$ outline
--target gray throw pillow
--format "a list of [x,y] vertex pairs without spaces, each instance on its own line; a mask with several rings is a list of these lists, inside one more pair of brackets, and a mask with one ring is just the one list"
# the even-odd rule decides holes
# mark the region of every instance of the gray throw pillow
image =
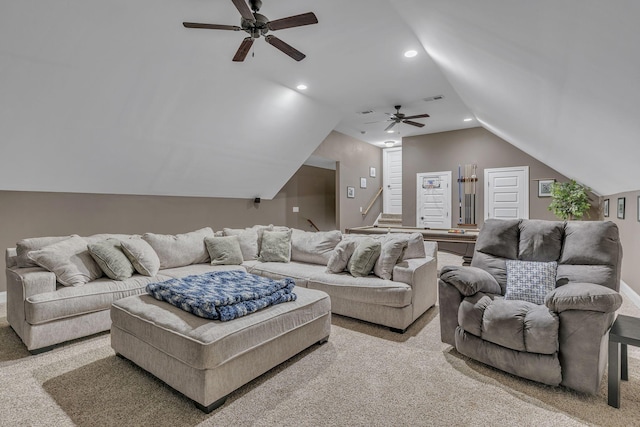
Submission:
[[238,236],[239,241],[244,261],[253,260],[257,259],[259,254],[258,237],[259,237],[257,229],[250,228],[244,229],[238,229],[224,228],[223,231],[225,236]]
[[542,262],[506,260],[507,280],[505,299],[510,300],[521,300],[530,302],[536,304],[544,304],[546,295],[555,289],[557,265],[556,261],[550,262]]
[[96,279],[102,276],[102,271],[98,265],[93,259],[89,253],[87,246],[87,242],[81,237],[74,235],[67,239],[47,246],[39,250],[29,252],[28,257],[38,265],[54,273],[58,282],[66,286],[79,286]]
[[192,232],[182,234],[170,235],[147,233],[143,234],[143,239],[149,243],[157,255],[160,261],[160,268],[164,269],[208,262],[210,261],[209,254],[204,243],[204,238],[215,236],[213,231],[210,227],[206,227]]
[[326,272],[335,274],[340,273],[346,270],[348,262],[358,245],[358,241],[354,240],[342,240],[335,248],[330,255]]
[[373,239],[364,239],[359,243],[350,259],[348,263],[348,269],[352,276],[357,277],[364,277],[370,274],[381,252],[381,243]]
[[103,272],[110,278],[114,280],[124,280],[130,277],[134,274],[135,270],[132,264],[122,250],[120,240],[110,238],[105,240],[87,245],[89,252],[92,257],[100,267]]
[[155,276],[158,272],[160,268],[160,260],[152,247],[146,241],[141,238],[133,238],[121,241],[121,246],[124,253],[131,262],[138,273],[147,276]]
[[291,258],[291,236],[292,232],[291,230],[285,231],[271,231],[265,230],[263,233],[260,255],[258,259],[263,262],[289,262]]
[[206,237],[204,240],[211,259],[211,265],[240,265],[243,261],[243,257],[239,241],[238,236],[225,236],[221,237]]
[[[394,267],[400,258],[407,246],[408,241],[404,238],[395,238],[390,234],[388,239],[381,244],[381,252],[375,263],[373,271],[376,276],[386,280],[391,280]],[[421,238],[421,246],[424,248]]]

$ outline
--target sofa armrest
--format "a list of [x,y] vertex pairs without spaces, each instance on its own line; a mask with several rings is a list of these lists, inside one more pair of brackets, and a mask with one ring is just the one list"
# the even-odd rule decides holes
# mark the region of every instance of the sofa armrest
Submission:
[[16,248],[7,248],[5,254],[5,264],[7,268],[11,268],[16,266],[17,264],[17,252]]
[[21,295],[14,295],[14,297],[18,297],[23,301],[32,296],[38,294],[55,291],[56,289],[56,278],[55,274],[39,267],[28,267],[26,268],[10,268],[6,269],[7,287],[7,292],[16,293],[21,293]]
[[480,292],[484,292],[494,294],[501,294],[501,288],[496,279],[491,274],[486,271],[476,267],[466,266],[446,266],[441,269],[440,278],[443,282],[453,286],[464,296],[470,296]]
[[411,323],[430,308],[436,304],[437,300],[437,262],[435,258],[428,256],[422,258],[408,259],[396,264],[393,270],[393,281],[407,283],[412,289],[412,318]]
[[431,241],[424,241],[423,244],[425,249],[425,253],[427,257],[431,257],[437,260],[438,244],[437,242]]
[[393,269],[393,281],[407,284],[413,287],[416,283],[417,273],[431,263],[435,264],[436,262],[435,258],[428,256],[424,258],[419,258],[407,259],[396,264]]
[[569,310],[576,310],[593,311],[605,313],[615,312],[622,305],[622,296],[616,291],[601,285],[590,283],[569,283],[555,289],[547,294],[545,298],[545,305],[552,311],[559,313]]

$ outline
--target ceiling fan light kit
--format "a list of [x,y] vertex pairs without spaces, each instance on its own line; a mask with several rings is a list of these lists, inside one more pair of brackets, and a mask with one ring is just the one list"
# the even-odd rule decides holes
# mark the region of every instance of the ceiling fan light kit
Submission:
[[263,36],[266,42],[278,49],[295,60],[300,61],[307,56],[291,46],[273,35],[266,35],[270,31],[275,31],[290,28],[309,25],[318,23],[317,17],[311,12],[292,16],[271,21],[265,16],[258,12],[262,5],[262,0],[250,0],[248,5],[245,0],[231,0],[241,15],[241,21],[240,26],[183,22],[185,28],[211,29],[220,30],[244,31],[249,34],[242,42],[233,59],[234,62],[241,62],[245,59],[253,44],[254,40]]

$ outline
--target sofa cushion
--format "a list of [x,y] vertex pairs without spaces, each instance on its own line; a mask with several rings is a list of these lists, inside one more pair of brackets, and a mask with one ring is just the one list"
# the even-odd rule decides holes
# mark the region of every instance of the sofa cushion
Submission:
[[507,284],[506,288],[505,299],[510,300],[521,300],[530,302],[538,305],[544,304],[545,296],[555,288],[557,264],[555,261],[549,262],[542,262],[506,260],[507,276]]
[[168,235],[149,233],[143,234],[143,239],[149,243],[156,253],[160,261],[160,268],[162,269],[209,262],[210,258],[204,242],[204,237],[214,237],[213,231],[209,226],[189,233],[173,235]]
[[333,251],[327,263],[327,273],[339,273],[345,271],[349,261],[355,250],[358,245],[358,241],[345,239],[340,242]]
[[244,264],[247,268],[248,272],[273,279],[278,280],[288,277],[293,279],[298,287],[307,287],[309,277],[324,272],[325,267],[317,264],[311,264],[292,261],[288,263],[274,262],[267,262],[265,263],[257,262],[252,266]]
[[560,258],[560,254],[564,235],[564,223],[560,221],[532,220],[523,220],[519,225],[520,236],[519,236],[518,259],[526,261],[534,261],[543,262],[556,261]]
[[129,278],[134,274],[135,270],[132,264],[122,250],[120,241],[116,239],[110,238],[105,240],[88,244],[89,253],[98,264],[103,272],[110,278],[114,280],[123,280]]
[[473,296],[465,298],[459,308],[458,317],[460,327],[466,331],[482,339],[513,350],[543,354],[555,354],[558,350],[558,336],[559,320],[557,315],[551,312],[543,305],[538,305],[524,301],[495,298],[480,293]]
[[259,254],[258,237],[258,230],[252,228],[244,229],[236,229],[224,228],[223,231],[225,236],[237,236],[239,240],[240,246],[244,261],[253,260],[257,259]]
[[380,255],[381,249],[381,242],[371,239],[365,239],[359,243],[349,261],[347,267],[352,276],[357,277],[367,277],[372,271],[375,263]]
[[336,246],[342,240],[342,235],[339,230],[327,231],[310,232],[297,229],[293,229],[291,240],[291,261],[297,261],[325,265],[327,264]]
[[481,231],[478,236],[475,246],[475,250],[481,252],[498,257],[510,259],[517,259],[518,255],[518,236],[520,220],[509,220],[487,219],[484,223]]
[[259,261],[264,262],[279,262],[288,263],[291,258],[291,238],[292,230],[282,231],[274,231],[264,230],[263,235],[262,242],[260,250]]
[[365,277],[355,277],[346,272],[337,274],[322,272],[315,272],[309,277],[308,286],[309,288],[321,290],[327,293],[333,297],[364,303],[394,307],[404,307],[411,304],[412,294],[412,289],[410,285],[404,283],[387,280],[382,279],[372,275]]
[[150,245],[146,241],[141,238],[133,238],[120,241],[123,252],[131,262],[138,273],[147,276],[155,276],[160,268],[160,261],[158,256]]
[[243,263],[243,258],[238,237],[234,236],[213,237],[207,236],[204,240],[211,259],[211,265],[239,265]]
[[41,237],[22,239],[16,243],[16,251],[17,255],[16,262],[17,267],[22,268],[37,266],[35,262],[28,257],[28,252],[41,249],[47,246],[70,238],[72,236],[68,236],[46,237]]
[[38,265],[54,273],[58,282],[66,286],[79,286],[96,279],[102,276],[102,271],[99,266],[93,259],[89,253],[86,241],[80,237],[75,235],[67,239],[47,246],[39,250],[28,252],[28,257]]
[[147,284],[158,281],[168,280],[169,277],[159,275],[154,277],[147,277],[137,275],[123,281],[116,281],[105,278],[96,280],[79,287],[65,287],[53,292],[44,293],[31,296],[25,302],[25,311],[26,321],[30,324],[35,325],[108,309],[114,301],[132,295],[146,293],[145,289]]
[[375,263],[373,270],[375,275],[383,279],[390,280],[392,279],[393,269],[407,247],[407,240],[403,238],[397,238],[390,234],[389,236],[381,245],[381,251],[379,256]]
[[208,263],[203,264],[193,264],[188,266],[178,267],[168,269],[160,270],[158,274],[172,278],[181,278],[193,275],[199,275],[215,271],[222,271],[237,270],[246,271],[245,267],[238,265],[212,265]]

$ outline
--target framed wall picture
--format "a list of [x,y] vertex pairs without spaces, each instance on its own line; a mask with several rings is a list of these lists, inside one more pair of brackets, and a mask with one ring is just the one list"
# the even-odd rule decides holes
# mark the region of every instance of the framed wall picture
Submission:
[[638,196],[637,199],[637,221],[640,222],[640,196]]
[[347,198],[355,198],[355,187],[349,186],[347,188]]
[[603,206],[603,213],[604,217],[609,217],[609,199],[604,199]]
[[370,177],[375,178],[376,176],[376,168],[374,167],[370,167],[369,175]]
[[538,197],[551,197],[551,187],[554,182],[555,184],[555,179],[545,179],[543,180],[539,180],[538,183]]
[[363,177],[361,177],[360,180],[360,188],[367,188],[367,179]]
[[622,197],[617,199],[617,218],[620,219],[625,219],[625,199],[626,198]]

